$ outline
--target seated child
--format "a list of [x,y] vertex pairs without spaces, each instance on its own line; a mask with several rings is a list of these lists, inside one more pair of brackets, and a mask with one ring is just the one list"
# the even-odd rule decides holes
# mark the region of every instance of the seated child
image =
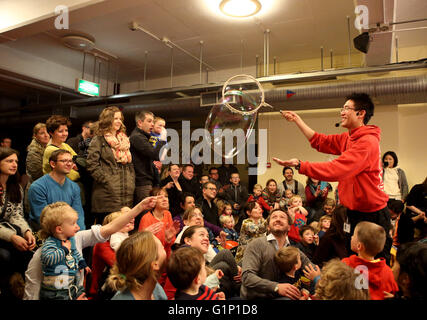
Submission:
[[259,184],[255,184],[253,188],[253,195],[250,195],[247,202],[249,203],[250,202],[256,201],[260,206],[263,210],[263,216],[267,217],[271,209],[271,207],[270,207],[262,196],[263,187]]
[[[134,229],[134,225],[135,219],[132,219],[127,225],[118,232],[115,233],[111,235],[110,240],[110,245],[111,247],[115,252],[119,249],[120,245],[125,239],[129,237],[129,232],[133,230]],[[109,221],[113,220],[122,214],[131,210],[129,207],[123,207],[120,211],[111,213],[109,216],[110,216]]]
[[357,270],[364,276],[361,279],[361,285],[367,286],[369,283],[370,296],[371,300],[382,300],[386,298],[385,293],[389,297],[394,294],[399,290],[394,278],[392,270],[386,263],[384,258],[375,259],[375,256],[382,251],[386,240],[386,234],[384,229],[380,226],[371,222],[363,221],[356,225],[351,241],[351,249],[358,254],[342,259],[344,263]]
[[208,287],[203,284],[206,279],[206,269],[205,260],[200,250],[193,247],[183,247],[174,251],[170,257],[167,266],[167,273],[170,281],[177,290],[175,294],[175,300],[225,300],[225,296],[222,294],[218,294]]
[[[129,223],[118,232],[115,233],[110,236],[110,240],[106,242],[98,243],[93,247],[92,258],[92,277],[89,290],[89,299],[98,300],[110,300],[115,293],[106,284],[106,280],[110,272],[110,271],[116,260],[115,254],[118,250],[122,242],[129,237],[129,232],[134,229],[134,218]],[[103,221],[103,225],[107,225],[114,220],[131,209],[127,207],[123,207],[120,211],[113,212],[105,217]]]
[[288,233],[288,238],[296,242],[300,242],[301,239],[299,233],[300,228],[307,223],[307,218],[308,212],[302,205],[302,198],[298,195],[294,195],[289,201],[288,211],[292,218],[293,224],[292,224]]
[[41,229],[41,235],[45,240],[42,246],[41,255],[43,278],[40,291],[40,300],[75,300],[78,298],[84,298],[84,287],[79,284],[81,275],[79,270],[83,269],[90,273],[90,270],[81,254],[77,251],[74,235],[80,229],[77,223],[78,217],[78,213],[65,202],[56,202],[45,207],[42,212],[40,217]]
[[283,199],[286,206],[287,207],[288,207],[290,199],[294,196],[293,191],[292,193],[292,189],[287,189],[284,191],[284,195]]
[[310,295],[314,294],[314,286],[312,280],[308,279],[304,274],[301,267],[302,266],[300,252],[298,248],[291,246],[283,247],[277,251],[274,257],[274,262],[281,272],[280,277],[278,281],[280,283],[288,283],[293,285],[297,288],[302,292],[304,289],[309,291]]
[[234,229],[234,220],[233,216],[229,215],[222,215],[220,218],[220,222],[223,227],[223,231],[227,234],[226,238],[227,240],[238,241],[239,237],[239,235]]
[[322,267],[320,278],[316,284],[315,294],[312,300],[369,300],[369,291],[367,288],[355,286],[357,279],[360,275],[354,274],[354,269],[337,259],[331,259]]
[[320,240],[329,228],[331,223],[332,218],[328,215],[325,215],[321,217],[319,221],[319,230],[317,234]]
[[315,231],[314,228],[308,225],[305,225],[301,227],[300,232],[301,241],[295,246],[298,248],[311,260],[313,259],[314,253],[319,243],[319,239],[317,235],[315,235]]
[[218,214],[219,216],[226,215],[231,216],[233,210],[231,205],[229,202],[222,200],[218,200],[216,203],[216,204],[218,208]]

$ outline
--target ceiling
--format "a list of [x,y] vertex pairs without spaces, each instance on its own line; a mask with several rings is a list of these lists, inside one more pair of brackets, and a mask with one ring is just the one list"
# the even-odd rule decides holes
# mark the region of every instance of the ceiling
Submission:
[[[219,2],[215,0],[117,0],[101,1],[88,1],[86,6],[81,5],[70,11],[70,30],[55,30],[53,22],[54,16],[44,16],[0,34],[0,41],[4,45],[77,70],[83,70],[83,53],[63,46],[60,40],[61,35],[74,31],[83,32],[94,37],[96,47],[116,57],[111,59],[110,69],[113,75],[118,64],[118,81],[123,82],[142,80],[145,62],[145,52],[148,51],[147,66],[147,79],[169,77],[171,70],[171,49],[161,42],[140,31],[131,31],[128,26],[133,21],[160,38],[166,37],[198,58],[200,54],[200,41],[203,41],[202,53],[204,61],[217,70],[244,67],[255,65],[256,55],[263,57],[264,43],[264,31],[270,29],[270,64],[275,56],[279,62],[319,58],[321,45],[328,53],[331,48],[336,56],[348,54],[348,45],[347,16],[351,17],[350,34],[351,39],[359,34],[353,23],[355,16],[355,4],[366,4],[370,10],[370,26],[383,20],[384,13],[396,21],[427,18],[427,1],[423,0],[367,0],[363,1],[343,0],[261,0],[265,6],[258,16],[240,20],[226,17],[219,14],[206,4]],[[173,54],[174,76],[199,72],[199,62],[174,48]],[[399,47],[421,46],[426,44],[427,28],[415,31],[399,32]],[[427,21],[415,23],[396,25],[396,29],[411,28],[427,25]],[[92,75],[93,56],[87,56],[85,66],[87,74]],[[381,53],[381,59],[390,61],[391,49]],[[391,46],[391,32],[385,41]],[[27,5],[36,5],[39,3],[34,1]],[[107,68],[106,63],[103,67],[104,74]],[[383,3],[387,5],[383,12]],[[358,52],[352,47],[352,53]]]

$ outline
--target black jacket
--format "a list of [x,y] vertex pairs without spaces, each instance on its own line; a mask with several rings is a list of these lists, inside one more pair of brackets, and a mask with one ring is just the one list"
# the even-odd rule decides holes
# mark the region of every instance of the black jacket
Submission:
[[207,201],[207,200],[202,197],[196,201],[196,205],[202,208],[202,212],[205,220],[209,222],[218,226],[220,226],[220,223],[218,213],[218,209],[216,205],[213,201],[212,199],[210,207]]
[[151,143],[149,143],[150,134],[146,133],[137,127],[133,131],[130,136],[130,142],[131,144],[130,149],[132,156],[132,160],[134,165],[136,177],[135,184],[136,186],[153,185],[154,176],[154,172],[153,161],[159,161],[159,152],[161,148],[162,144],[157,144],[156,148],[153,147]]

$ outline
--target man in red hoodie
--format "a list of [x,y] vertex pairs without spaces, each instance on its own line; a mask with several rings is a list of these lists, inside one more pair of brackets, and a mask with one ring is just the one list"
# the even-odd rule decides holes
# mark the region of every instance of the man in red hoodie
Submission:
[[347,209],[349,233],[348,245],[350,249],[350,237],[359,221],[370,221],[380,225],[386,230],[387,240],[381,255],[389,262],[390,257],[391,239],[388,234],[391,227],[390,216],[387,206],[388,196],[384,193],[382,176],[381,153],[379,144],[381,131],[379,127],[367,124],[374,113],[374,106],[369,96],[364,93],[354,93],[347,97],[344,105],[341,109],[341,120],[340,125],[349,130],[341,134],[327,135],[318,133],[313,130],[293,111],[281,111],[282,115],[287,121],[295,123],[309,141],[312,147],[324,153],[339,155],[339,157],[331,161],[319,163],[313,163],[297,159],[283,160],[272,158],[282,166],[293,166],[302,174],[323,181],[338,181],[338,192],[340,201]]

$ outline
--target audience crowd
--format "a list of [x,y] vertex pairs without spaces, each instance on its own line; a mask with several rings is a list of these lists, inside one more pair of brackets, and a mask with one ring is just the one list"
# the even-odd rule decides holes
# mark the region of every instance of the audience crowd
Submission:
[[[123,114],[118,107],[112,106],[104,109],[96,120],[83,123],[81,134],[69,139],[68,132],[71,122],[65,116],[55,115],[34,126],[32,139],[25,156],[12,149],[13,140],[9,137],[0,140],[0,300],[91,300],[182,300],[278,299],[291,300],[344,300],[426,299],[427,268],[427,179],[409,189],[404,171],[398,167],[397,155],[392,150],[383,155],[383,170],[385,191],[389,198],[390,227],[388,231],[373,222],[363,221],[349,228],[347,209],[340,204],[338,194],[329,183],[308,177],[305,185],[294,179],[294,168],[284,166],[282,177],[270,177],[265,185],[256,184],[250,188],[241,182],[242,173],[233,165],[210,166],[206,172],[191,164],[162,164],[162,147],[167,146],[166,121],[147,111],[138,112],[135,116],[135,129],[130,133],[125,126]],[[393,238],[393,245],[388,257],[382,254],[387,238]],[[25,157],[26,170],[18,172],[19,157]]]

